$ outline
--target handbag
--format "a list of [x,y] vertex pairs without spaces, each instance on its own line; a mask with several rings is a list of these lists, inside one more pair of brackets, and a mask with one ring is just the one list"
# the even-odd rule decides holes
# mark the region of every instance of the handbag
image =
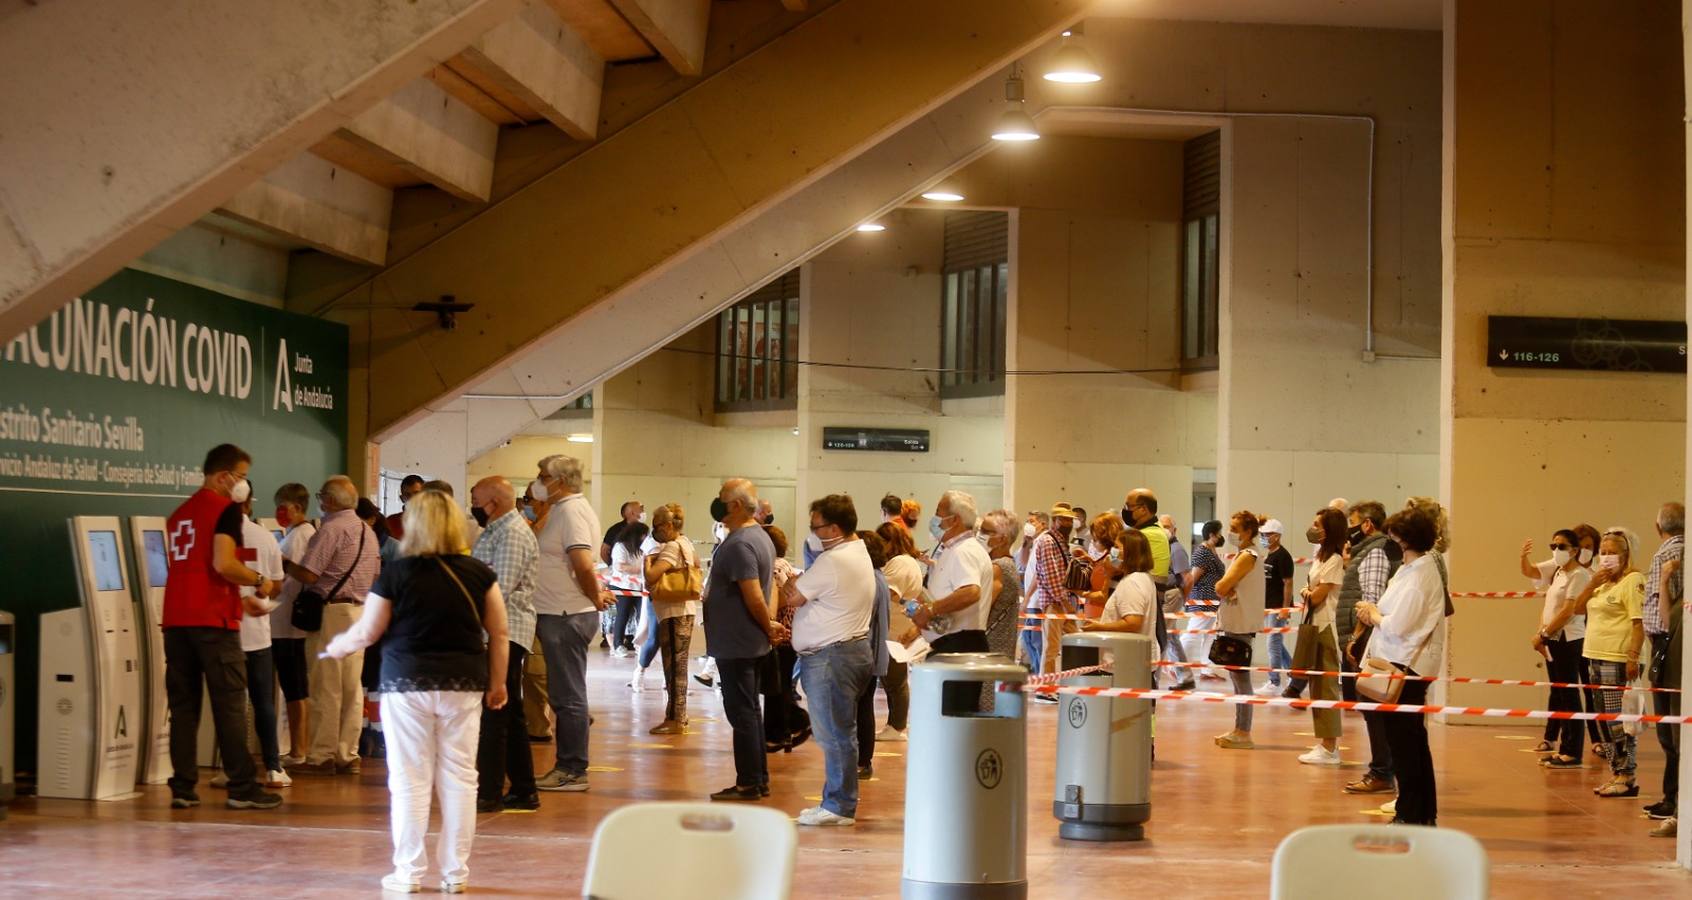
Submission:
[[368,528],[361,527],[358,550],[353,563],[327,594],[321,594],[314,590],[302,590],[296,597],[290,613],[290,624],[298,630],[313,633],[321,630],[324,612],[329,600],[336,596],[355,570],[361,560]]
[[1210,662],[1222,666],[1249,666],[1252,659],[1252,646],[1251,642],[1227,635],[1218,635],[1211,647],[1209,653]]
[[682,545],[678,544],[684,563],[683,567],[674,567],[662,574],[652,587],[650,594],[652,601],[676,603],[692,601],[700,598],[703,587],[703,575],[691,555]]
[[1065,582],[1065,588],[1069,591],[1083,594],[1094,590],[1092,582],[1093,562],[1085,557],[1079,557],[1070,559]]
[[1311,623],[1311,611],[1306,603],[1305,614],[1296,632],[1296,641],[1291,660],[1291,668],[1299,670],[1314,670],[1320,667],[1320,627]]
[[1359,676],[1356,681],[1356,691],[1362,697],[1374,702],[1385,703],[1398,703],[1406,682],[1405,678],[1381,677],[1406,673],[1412,669],[1439,626],[1437,623],[1416,649],[1410,666],[1400,666],[1383,658],[1365,655],[1359,665]]

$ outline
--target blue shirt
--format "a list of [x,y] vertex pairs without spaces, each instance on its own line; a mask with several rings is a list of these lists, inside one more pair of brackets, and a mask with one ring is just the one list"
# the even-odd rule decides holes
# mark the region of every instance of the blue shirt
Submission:
[[1184,575],[1191,567],[1188,551],[1181,544],[1178,539],[1173,537],[1169,539],[1170,555],[1170,576],[1178,585],[1179,577]]
[[874,574],[876,587],[875,599],[873,604],[869,635],[874,656],[874,674],[878,677],[885,677],[890,663],[890,653],[888,645],[891,593],[887,582],[881,570],[876,570]]
[[731,530],[714,552],[704,600],[705,629],[710,656],[719,659],[753,659],[762,657],[771,650],[767,634],[747,609],[739,584],[743,580],[756,579],[761,585],[766,601],[770,598],[775,551],[772,541],[761,527],[752,525]]

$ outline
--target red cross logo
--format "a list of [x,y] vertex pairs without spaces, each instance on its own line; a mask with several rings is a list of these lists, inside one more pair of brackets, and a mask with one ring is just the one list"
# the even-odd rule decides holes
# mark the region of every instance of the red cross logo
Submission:
[[171,540],[172,559],[176,561],[185,561],[195,545],[196,535],[192,521],[188,519],[182,519],[172,535]]

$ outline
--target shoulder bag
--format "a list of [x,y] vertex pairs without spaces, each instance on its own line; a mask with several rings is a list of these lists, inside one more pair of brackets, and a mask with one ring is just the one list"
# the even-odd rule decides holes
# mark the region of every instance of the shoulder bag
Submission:
[[461,580],[448,564],[437,555],[435,560],[457,586],[467,601],[479,625],[482,623],[482,617],[473,597]]
[[651,599],[655,602],[682,603],[699,599],[703,588],[703,576],[697,564],[685,547],[678,542],[678,552],[682,556],[683,566],[673,567],[661,575],[651,590]]
[[1404,678],[1382,676],[1400,675],[1413,668],[1440,625],[1436,623],[1412,655],[1410,667],[1400,666],[1381,657],[1365,655],[1359,665],[1359,674],[1356,685],[1357,693],[1368,700],[1381,703],[1398,703],[1406,682]]
[[368,528],[361,525],[358,550],[352,563],[330,591],[325,594],[319,593],[315,590],[301,590],[295,599],[290,614],[290,624],[301,631],[314,633],[321,630],[324,610],[329,601],[336,596],[355,570],[361,560]]
[[1078,593],[1085,593],[1093,590],[1092,579],[1094,563],[1084,555],[1079,557],[1071,557],[1066,574],[1065,588],[1070,591]]
[[[1291,668],[1299,670],[1316,670],[1319,666],[1320,636],[1320,627],[1311,623],[1312,612],[1307,602],[1303,618],[1296,632],[1296,641],[1291,660]],[[1326,602],[1333,602],[1333,591]]]

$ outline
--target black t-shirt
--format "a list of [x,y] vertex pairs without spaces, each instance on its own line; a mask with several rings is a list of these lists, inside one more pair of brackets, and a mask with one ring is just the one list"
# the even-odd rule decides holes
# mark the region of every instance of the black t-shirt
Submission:
[[[380,692],[462,691],[484,692],[488,686],[488,663],[481,621],[486,594],[497,578],[489,566],[467,555],[403,557],[386,564],[371,591],[392,603],[392,619],[381,640]],[[464,585],[462,591],[443,566],[444,562]]]
[[218,518],[214,533],[229,536],[234,540],[237,547],[243,546],[244,533],[243,528],[244,517],[240,505],[231,501]]
[[1271,608],[1282,607],[1284,600],[1283,580],[1294,577],[1294,559],[1288,550],[1283,545],[1266,555],[1264,563],[1266,582],[1266,605]]
[[619,519],[607,529],[603,541],[604,545],[614,547],[618,541],[622,531],[627,523]]

